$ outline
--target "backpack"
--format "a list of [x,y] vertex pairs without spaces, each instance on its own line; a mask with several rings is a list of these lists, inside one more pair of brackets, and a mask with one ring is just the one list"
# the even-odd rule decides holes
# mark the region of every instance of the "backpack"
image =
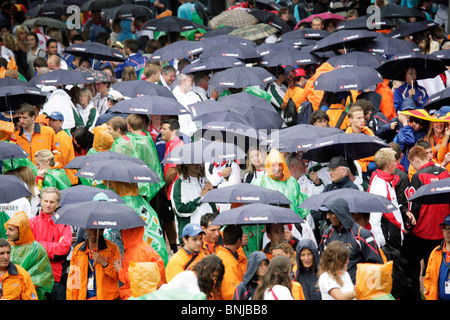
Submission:
[[310,122],[310,117],[313,110],[312,104],[307,99],[306,101],[302,103],[299,107],[297,111],[297,124],[309,124]]
[[297,107],[291,97],[289,99],[286,106],[284,114],[284,120],[287,126],[289,127],[297,124]]

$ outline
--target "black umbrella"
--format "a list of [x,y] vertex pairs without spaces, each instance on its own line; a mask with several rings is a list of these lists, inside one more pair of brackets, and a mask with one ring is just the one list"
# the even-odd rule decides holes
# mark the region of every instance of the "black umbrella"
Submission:
[[83,3],[80,9],[82,11],[105,10],[103,9],[105,9],[119,6],[124,4],[128,1],[120,0],[88,0]]
[[367,16],[362,16],[357,18],[349,20],[344,20],[340,22],[336,28],[337,31],[342,30],[358,29],[367,30],[382,30],[391,29],[395,27],[394,23],[388,19],[385,18],[369,20]]
[[388,55],[405,54],[415,52],[420,52],[420,48],[413,42],[400,39],[391,38],[380,34],[371,41],[360,46],[357,46],[356,50],[366,52],[373,53],[381,55]]
[[294,40],[305,39],[318,40],[322,39],[331,34],[329,31],[324,30],[320,30],[309,28],[304,28],[300,29],[297,29],[286,33],[280,36],[280,40]]
[[270,0],[255,0],[255,6],[257,9],[264,10],[277,11],[283,6],[277,2],[278,1]]
[[115,160],[108,160],[89,163],[81,167],[75,176],[98,180],[117,181],[131,183],[159,183],[161,178],[149,167],[146,165],[137,164],[126,160],[113,159]]
[[396,19],[405,18],[403,19],[412,18],[425,19],[425,15],[418,10],[414,8],[410,8],[406,6],[391,4],[387,4],[389,5],[382,6],[380,9],[380,18],[392,19]]
[[[227,109],[218,111],[218,110],[208,112],[208,111],[204,110],[201,114],[197,114],[196,116],[192,116],[192,120],[201,124],[201,127],[208,123],[217,121],[224,122],[234,122],[243,124],[251,126],[250,121],[246,117],[239,113],[228,108]],[[192,113],[192,108],[191,111]]]
[[7,78],[1,78],[0,81],[0,88],[7,86],[25,86],[23,87],[32,86],[26,81],[25,81],[13,78],[5,77]]
[[260,22],[268,24],[276,28],[280,31],[284,33],[291,31],[293,29],[276,14],[272,12],[258,9],[247,9],[247,12],[257,18]]
[[231,57],[224,57],[208,56],[210,57],[200,58],[193,61],[182,69],[181,72],[187,74],[189,73],[202,72],[214,70],[219,70],[226,69],[234,67],[245,66],[245,63],[237,58]]
[[447,70],[446,66],[441,60],[434,56],[429,54],[423,54],[414,52],[414,53],[399,55],[395,55],[388,60],[383,62],[376,70],[380,72],[384,79],[405,81],[405,73],[407,69],[412,67],[416,69],[417,73],[417,80],[422,79],[433,78]]
[[227,34],[223,35],[205,38],[201,40],[202,45],[206,46],[205,50],[207,50],[226,43],[230,43],[243,45],[251,47],[256,47],[256,45],[253,41],[239,37]]
[[442,61],[446,66],[450,66],[450,50],[446,49],[442,49],[442,50],[435,51],[430,54],[436,57]]
[[342,55],[338,55],[330,58],[326,61],[335,68],[344,67],[357,67],[355,66],[364,67],[372,67],[374,68],[380,66],[382,61],[385,61],[386,59],[380,55],[373,54],[365,52],[357,51],[353,51]]
[[321,74],[316,80],[313,87],[318,90],[333,92],[340,92],[354,90],[364,90],[384,81],[383,79],[377,71],[369,67],[342,67]]
[[29,86],[19,86],[15,85],[7,86],[0,87],[0,111],[5,112],[10,112],[19,109],[20,105],[25,102],[29,103],[33,105],[41,104],[45,103],[47,97],[47,93],[43,92],[36,87],[29,84]]
[[264,144],[268,145],[268,150],[275,149],[281,152],[296,152],[304,149],[319,138],[325,137],[336,134],[344,133],[341,129],[329,127],[320,127],[307,124],[298,124],[293,126],[281,129],[270,134]]
[[149,60],[160,61],[164,61],[181,58],[185,58],[202,53],[204,50],[202,41],[177,41],[159,49],[155,50]]
[[424,109],[428,111],[437,110],[444,106],[446,106],[450,105],[450,87],[448,87],[443,90],[436,93],[430,96],[428,100],[424,105]]
[[308,46],[314,46],[317,42],[319,40],[303,38],[298,38],[300,39],[283,39],[276,43],[282,43],[288,45],[293,48],[297,49]]
[[137,164],[142,165],[146,165],[146,163],[140,159],[119,153],[110,151],[101,152],[82,156],[77,156],[66,165],[63,169],[79,169],[84,166],[90,163],[101,161],[112,160],[123,160],[131,162]]
[[155,18],[155,14],[149,7],[141,5],[131,3],[128,3],[105,9],[102,14],[102,19],[105,20],[126,19],[133,18],[142,17],[147,20]]
[[20,198],[30,196],[31,192],[28,185],[22,180],[18,177],[13,175],[0,175],[0,203],[9,203]]
[[83,43],[79,43],[73,44],[65,48],[64,53],[69,53],[75,56],[90,58],[97,60],[114,61],[119,62],[123,62],[127,59],[120,50],[116,49],[104,44],[96,42],[85,42]]
[[421,21],[409,22],[408,22],[398,27],[394,30],[389,33],[388,36],[392,38],[402,38],[406,36],[412,35],[419,32],[431,30],[439,26],[439,24],[433,21],[425,20],[419,20]]
[[27,152],[19,146],[17,144],[6,141],[0,141],[0,160],[18,158],[26,158],[29,156]]
[[238,145],[243,150],[247,149],[247,145],[253,144],[257,144],[259,140],[264,140],[265,135],[249,125],[237,122],[225,121],[212,121],[207,123],[203,124],[201,128],[194,132],[193,136],[213,141],[222,141]]
[[420,204],[450,204],[450,177],[445,179],[437,180],[425,185],[423,185],[417,189],[414,193],[408,200],[415,203]]
[[163,160],[162,163],[185,164],[195,164],[210,163],[222,161],[229,161],[239,159],[244,159],[246,155],[244,151],[234,144],[215,141],[203,140],[198,141],[175,147]]
[[104,229],[108,228],[115,229],[127,229],[146,226],[146,222],[142,219],[134,209],[126,205],[105,201],[87,201],[78,203],[66,205],[57,210],[57,212],[52,216],[52,220],[57,224],[63,224],[88,229]]
[[93,201],[94,198],[98,193],[102,193],[106,194],[110,202],[115,203],[121,204],[125,203],[123,199],[112,190],[107,190],[90,186],[84,185],[77,185],[61,190],[61,199],[58,206],[64,207],[62,206],[84,202],[89,201]]
[[115,112],[129,114],[133,113],[147,115],[178,115],[187,114],[190,112],[175,99],[165,97],[157,96],[152,96],[150,100],[148,96],[141,96],[130,99],[122,100],[117,103],[111,108],[111,112]]
[[268,54],[262,57],[260,64],[265,67],[270,67],[286,65],[293,65],[302,66],[312,64],[318,64],[322,61],[318,56],[312,53],[299,50],[291,48],[287,48],[276,52]]
[[222,27],[208,31],[204,34],[202,35],[201,40],[203,40],[207,38],[216,37],[222,35],[227,35],[232,31],[239,28],[232,26],[222,26]]
[[68,5],[56,3],[43,3],[31,8],[26,12],[24,16],[27,17],[43,17],[41,16],[48,17],[61,17],[59,16],[68,14],[67,11]]
[[313,47],[312,51],[326,51],[333,50],[354,48],[356,45],[361,46],[363,42],[368,42],[372,39],[376,37],[376,33],[366,30],[342,30],[333,33],[322,39],[318,41]]
[[257,46],[256,49],[262,58],[263,57],[267,55],[272,54],[287,49],[294,48],[295,50],[294,46],[288,43],[284,42],[278,42],[274,43],[263,43]]
[[276,190],[272,190],[267,188],[247,183],[243,183],[216,189],[214,189],[207,193],[199,202],[214,203],[243,203],[247,204],[254,203],[261,203],[279,205],[290,205],[291,201],[282,193]]
[[159,31],[172,32],[182,32],[191,30],[200,29],[209,30],[210,28],[200,24],[191,21],[186,19],[179,18],[175,16],[167,16],[165,17],[152,19],[146,22],[141,28],[143,30]]
[[213,47],[207,44],[207,49],[200,54],[200,58],[204,58],[213,56],[224,57],[232,57],[244,60],[249,59],[260,58],[259,54],[255,46],[244,45],[236,42],[231,42],[229,43],[225,43],[219,44]]
[[259,67],[237,67],[233,68],[230,68],[226,70],[215,73],[211,78],[209,82],[210,86],[214,88],[242,88],[250,86],[260,86],[264,88],[270,83],[276,81],[276,78],[269,72],[263,68]]
[[304,222],[302,218],[289,208],[280,207],[268,204],[258,203],[252,203],[229,210],[223,212],[216,217],[211,223],[213,225],[248,225],[271,224],[295,224]]
[[343,189],[334,190],[313,195],[302,202],[299,206],[299,208],[314,210],[319,210],[326,200],[335,197],[342,198],[346,200],[349,206],[350,212],[355,213],[365,213],[376,212],[389,213],[397,209],[386,197],[359,190],[348,188],[341,188]]
[[83,84],[92,83],[96,80],[90,75],[84,72],[75,70],[69,70],[59,69],[54,71],[34,76],[29,82],[31,84],[37,86],[44,85],[51,86],[59,86],[71,84]]
[[375,136],[371,136],[360,133],[355,133],[351,134],[337,134],[317,139],[309,145],[305,145],[305,151],[302,156],[305,159],[312,160],[318,162],[329,162],[332,157],[337,156],[343,156],[347,159],[357,160],[363,158],[372,156],[380,149],[384,147],[390,147],[387,143],[381,139]]
[[176,99],[173,95],[171,91],[165,87],[157,84],[146,81],[138,80],[131,80],[129,81],[124,81],[118,82],[112,85],[112,89],[119,91],[123,95],[131,98],[143,96],[158,96]]
[[50,28],[54,28],[62,30],[67,30],[68,28],[67,24],[60,20],[48,17],[39,17],[35,18],[27,19],[23,22],[23,25],[31,29],[32,28],[36,26],[41,26]]

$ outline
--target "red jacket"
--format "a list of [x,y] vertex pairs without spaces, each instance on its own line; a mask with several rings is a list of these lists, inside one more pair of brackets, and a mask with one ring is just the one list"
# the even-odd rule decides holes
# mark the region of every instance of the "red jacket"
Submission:
[[55,280],[55,282],[60,282],[62,271],[62,264],[66,258],[70,250],[72,241],[72,230],[70,226],[59,224],[55,224],[50,215],[41,212],[40,214],[30,219],[30,226],[34,237],[37,242],[41,243],[47,252],[50,260]]

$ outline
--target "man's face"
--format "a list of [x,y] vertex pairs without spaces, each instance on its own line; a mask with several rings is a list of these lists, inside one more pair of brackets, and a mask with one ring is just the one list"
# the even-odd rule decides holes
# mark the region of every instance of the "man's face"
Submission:
[[42,194],[41,204],[42,212],[47,213],[45,214],[53,215],[53,214],[59,205],[58,197],[56,193],[52,192],[46,192]]
[[7,226],[6,235],[8,236],[8,240],[12,242],[17,241],[19,240],[19,236],[20,236],[19,232],[19,228],[15,226],[8,224]]
[[19,114],[19,124],[23,129],[29,128],[33,125],[34,125],[35,116],[31,116],[27,113],[22,113],[24,114]]
[[365,125],[365,117],[363,112],[361,111],[358,111],[354,112],[351,118],[349,117],[350,124],[354,126],[359,129],[362,129]]
[[102,82],[96,82],[95,84],[95,88],[98,93],[103,93],[107,91],[108,87],[108,85]]
[[433,161],[433,150],[431,147],[426,149],[425,150],[429,161]]
[[206,228],[202,226],[202,229],[205,233],[206,234],[202,237],[208,242],[213,243],[217,243],[218,240],[220,236],[220,226],[216,225],[211,225],[210,222],[207,228]]
[[323,22],[319,20],[313,19],[312,24],[311,22],[311,27],[312,29],[321,30],[323,29]]
[[272,243],[275,243],[279,241],[284,241],[285,239],[284,225],[282,224],[273,224],[270,228],[270,234],[268,233],[267,235],[269,239]]
[[49,118],[49,127],[51,127],[55,132],[59,131],[62,127],[63,121],[59,120],[55,120],[51,118]]
[[164,123],[160,129],[162,141],[163,140],[167,142],[171,141],[172,137],[172,131],[170,129],[170,124],[166,123]]
[[119,130],[117,130],[117,131],[113,129],[113,127],[109,124],[107,124],[108,128],[108,132],[113,138],[114,139],[115,139],[121,136]]
[[326,215],[327,219],[331,222],[332,226],[336,227],[340,226],[341,223],[337,216],[333,212],[329,211]]
[[53,42],[49,44],[47,48],[48,55],[56,55],[58,51],[58,46],[56,42]]
[[174,80],[175,82],[176,77],[176,73],[175,71],[171,71],[166,74],[163,73],[162,76],[167,84],[169,85],[173,84]]
[[393,160],[386,164],[384,171],[389,174],[393,174],[396,168],[396,164],[395,157]]
[[188,238],[187,241],[185,236],[184,240],[186,241],[185,243],[185,247],[188,251],[193,252],[199,252],[202,246],[202,243],[203,235],[201,232],[200,234],[194,237],[186,237]]
[[423,127],[422,125],[414,121],[412,121],[408,124],[417,132],[420,131]]
[[340,166],[336,168],[329,168],[329,172],[332,182],[336,182],[346,176],[346,171],[345,167]]
[[11,250],[9,246],[3,246],[5,247],[0,247],[0,269],[4,270],[9,266],[10,260]]

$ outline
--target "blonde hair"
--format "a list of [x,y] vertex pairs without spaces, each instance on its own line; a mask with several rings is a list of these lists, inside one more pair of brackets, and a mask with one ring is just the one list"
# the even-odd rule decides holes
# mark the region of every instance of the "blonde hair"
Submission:
[[396,151],[389,147],[385,147],[387,148],[382,148],[377,151],[374,156],[374,161],[376,165],[379,169],[383,170],[387,164],[391,162],[396,160]]
[[48,161],[50,166],[51,167],[55,166],[55,161],[53,153],[49,150],[47,149],[43,149],[38,151],[35,153],[35,159],[38,159],[44,162]]
[[132,66],[126,66],[123,71],[121,80],[124,81],[137,80],[137,77],[136,72]]
[[20,167],[7,171],[3,174],[8,175],[13,175],[18,177],[22,180],[29,186],[32,196],[36,196],[35,192],[36,184],[36,177],[32,169],[26,166],[22,166]]
[[262,158],[262,164],[264,164],[266,163],[267,153],[261,151],[265,149],[261,149],[255,146],[251,146],[248,150],[247,152],[246,165],[245,173],[255,174],[256,169],[250,160],[250,153],[255,150],[259,152]]
[[340,241],[332,241],[324,250],[320,257],[320,261],[318,275],[318,279],[322,273],[327,273],[333,279],[341,286],[344,284],[340,276],[340,272],[347,270],[343,270],[346,263],[350,255],[350,251],[346,245],[346,244]]

